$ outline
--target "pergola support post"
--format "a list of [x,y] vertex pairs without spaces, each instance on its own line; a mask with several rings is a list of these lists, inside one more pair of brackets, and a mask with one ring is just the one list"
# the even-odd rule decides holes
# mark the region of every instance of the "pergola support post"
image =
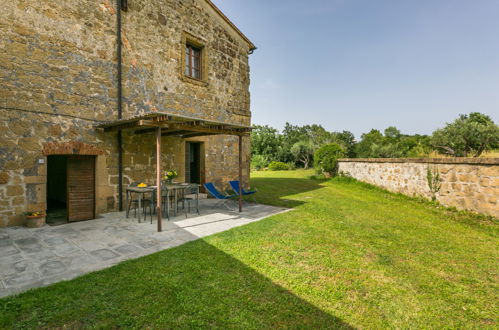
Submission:
[[242,212],[243,199],[242,198],[242,187],[243,183],[242,168],[243,164],[242,163],[242,157],[243,153],[242,150],[243,146],[242,141],[242,135],[240,135],[238,136],[239,142],[239,191],[238,195],[239,201],[239,212]]
[[160,232],[162,231],[162,214],[161,183],[161,129],[162,128],[158,127],[156,133],[156,158],[157,162],[156,167],[156,193],[157,193],[156,197],[157,227],[157,231]]

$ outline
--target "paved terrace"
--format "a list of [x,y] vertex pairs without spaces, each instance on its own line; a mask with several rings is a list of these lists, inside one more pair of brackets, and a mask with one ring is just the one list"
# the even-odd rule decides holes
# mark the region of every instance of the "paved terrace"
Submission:
[[255,204],[246,204],[243,213],[212,207],[216,201],[210,199],[200,200],[200,216],[192,212],[186,220],[183,210],[173,219],[163,221],[163,232],[158,234],[154,217],[151,225],[149,215],[146,222],[138,223],[132,212],[131,217],[127,219],[124,212],[104,214],[101,219],[66,224],[58,226],[47,226],[37,229],[21,227],[0,228],[0,297],[11,295],[33,288],[44,286],[63,280],[68,280],[87,273],[109,267],[124,260],[136,258],[169,248],[203,237],[253,222],[286,210],[282,208]]

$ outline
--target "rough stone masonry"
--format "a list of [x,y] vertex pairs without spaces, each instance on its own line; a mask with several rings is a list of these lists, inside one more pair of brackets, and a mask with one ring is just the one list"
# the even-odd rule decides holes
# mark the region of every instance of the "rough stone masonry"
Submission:
[[493,216],[499,219],[499,159],[495,158],[445,158],[441,159],[339,159],[339,171],[346,173],[355,178],[381,187],[394,192],[431,198],[431,193],[428,186],[427,173],[428,167],[434,173],[439,173],[441,181],[441,187],[436,196],[437,201],[446,206],[451,206],[461,210],[468,210]]
[[[97,156],[96,169],[96,214],[117,209],[118,162],[116,136],[93,129],[99,122],[117,119],[117,91],[116,2],[109,0],[10,0],[0,2],[0,227],[23,224],[23,211],[46,209],[47,172],[46,156],[66,150],[88,151]],[[123,118],[151,111],[159,111],[234,124],[251,125],[248,55],[254,46],[207,0],[128,0],[128,11],[122,13],[123,71]],[[237,176],[237,137],[215,136],[191,139],[203,143],[204,180],[220,184]],[[123,143],[124,185],[134,181],[152,182],[154,175],[154,137],[150,134],[138,135],[124,132]],[[177,169],[180,173],[180,181],[184,177],[185,141],[178,138],[163,137],[162,167],[166,169]],[[203,79],[197,82],[184,76],[183,58],[186,40],[192,40],[203,46]],[[249,140],[244,138],[244,179],[249,178]],[[55,148],[47,147],[51,142]]]

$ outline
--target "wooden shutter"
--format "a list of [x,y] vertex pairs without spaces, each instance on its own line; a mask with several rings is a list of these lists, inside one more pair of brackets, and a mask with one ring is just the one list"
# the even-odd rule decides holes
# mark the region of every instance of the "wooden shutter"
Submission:
[[67,201],[68,221],[77,221],[95,219],[95,156],[69,156],[67,162]]

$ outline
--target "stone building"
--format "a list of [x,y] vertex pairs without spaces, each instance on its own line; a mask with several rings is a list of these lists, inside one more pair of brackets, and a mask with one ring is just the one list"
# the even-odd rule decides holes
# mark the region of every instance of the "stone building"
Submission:
[[[68,207],[68,189],[87,187],[93,198],[92,216],[119,209],[124,198],[119,191],[131,182],[153,183],[155,179],[155,135],[147,134],[147,129],[106,132],[97,126],[120,119],[143,118],[155,113],[193,119],[192,123],[199,122],[241,128],[250,126],[249,64],[247,59],[255,47],[210,0],[11,0],[0,2],[0,227],[23,224],[23,212]],[[238,176],[238,136],[186,134],[162,134],[162,169],[176,169],[179,173],[179,181],[200,182],[214,181],[219,186]],[[249,179],[249,137],[243,136],[243,182]]]

